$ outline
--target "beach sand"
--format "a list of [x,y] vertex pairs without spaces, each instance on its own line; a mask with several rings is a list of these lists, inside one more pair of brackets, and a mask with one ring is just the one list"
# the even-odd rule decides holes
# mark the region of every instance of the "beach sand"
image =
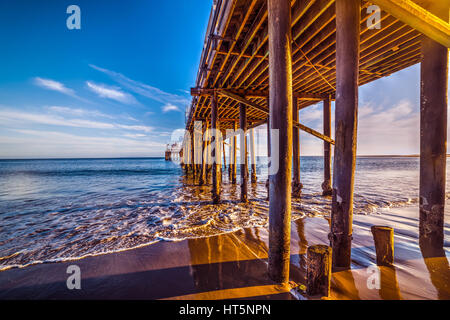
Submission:
[[[308,299],[303,293],[306,270],[306,247],[316,244],[328,244],[329,220],[323,217],[305,217],[292,222],[290,285],[279,286],[267,278],[268,231],[264,228],[250,228],[227,234],[175,242],[160,242],[140,248],[67,262],[39,264],[20,269],[12,269],[0,272],[0,299],[210,299]],[[424,258],[418,244],[418,206],[392,209],[382,214],[364,215],[354,215],[352,258],[352,270],[333,272],[330,299],[450,299],[449,237],[450,231],[449,224],[445,224],[446,244],[446,257]],[[395,268],[375,267],[375,250],[370,229],[371,225],[387,225],[395,228]],[[81,290],[67,290],[67,268],[71,264],[81,268]],[[370,289],[367,283],[374,269],[380,271],[380,288]]]

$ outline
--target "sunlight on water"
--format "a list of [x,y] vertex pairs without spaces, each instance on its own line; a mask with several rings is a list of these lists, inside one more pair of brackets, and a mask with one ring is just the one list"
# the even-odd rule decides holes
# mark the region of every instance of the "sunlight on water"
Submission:
[[[265,184],[267,173],[265,163],[258,164],[258,183],[249,186],[249,204],[239,204],[240,186],[229,184],[227,172],[223,174],[222,195],[223,203],[217,206],[211,204],[211,186],[200,187],[183,175],[179,165],[159,159],[40,160],[16,161],[0,161],[0,269],[42,262],[65,260],[123,250],[163,240],[172,241],[229,232],[246,227],[268,226],[268,205]],[[355,214],[377,214],[391,207],[409,205],[417,201],[419,158],[358,158],[355,191]],[[331,207],[330,198],[321,197],[322,169],[322,157],[303,157],[301,163],[301,178],[304,185],[302,199],[293,199],[293,220],[303,216],[328,215]]]

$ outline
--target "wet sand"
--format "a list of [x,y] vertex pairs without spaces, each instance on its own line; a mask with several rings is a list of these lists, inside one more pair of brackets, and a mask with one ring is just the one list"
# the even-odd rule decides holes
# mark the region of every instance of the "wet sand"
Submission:
[[[231,233],[176,242],[160,242],[141,248],[82,259],[70,262],[41,264],[19,269],[12,269],[0,272],[0,299],[285,299],[308,298],[301,293],[305,283],[306,265],[306,247],[315,244],[328,244],[329,221],[323,217],[305,217],[292,222],[291,245],[291,284],[280,286],[267,279],[268,234],[266,228],[249,228]],[[418,245],[418,207],[406,207],[394,209],[379,215],[354,215],[354,223],[352,257],[352,270],[333,273],[331,299],[450,299],[450,271],[448,259],[450,255],[449,244],[450,226],[445,224],[446,257],[425,257]],[[370,229],[371,225],[385,225],[395,227],[395,268],[380,267],[380,288],[370,289],[367,283],[375,264],[375,250]],[[81,290],[68,290],[66,285],[67,269],[71,265],[78,265],[81,270]]]

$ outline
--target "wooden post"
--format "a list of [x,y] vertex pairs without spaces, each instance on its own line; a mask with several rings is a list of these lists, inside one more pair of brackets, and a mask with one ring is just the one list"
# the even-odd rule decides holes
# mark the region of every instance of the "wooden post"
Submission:
[[[444,237],[444,215],[446,180],[447,125],[448,89],[448,48],[423,35],[422,44],[420,115],[420,186],[419,190],[420,204],[419,242],[422,250],[431,256],[439,256],[443,255]],[[439,4],[434,4],[429,10],[445,21],[449,22],[449,8],[439,8]]]
[[[270,117],[268,114],[267,121],[267,145],[268,165],[268,176],[266,181],[267,197],[267,201],[269,201],[270,197],[270,176],[269,171],[271,156],[271,144],[270,125]],[[268,98],[267,103],[269,105],[270,105],[269,100]]]
[[[232,138],[232,166],[231,170],[232,174],[232,184],[236,184],[237,180],[237,169],[236,165],[237,159],[237,138],[235,134]],[[236,133],[237,129],[237,123],[236,120],[233,124],[234,127],[233,128]]]
[[[223,171],[225,171],[227,167],[226,158],[225,145],[225,141],[223,141],[222,144],[223,160]],[[225,137],[225,135],[226,134],[222,133],[222,137]]]
[[372,226],[371,231],[373,235],[375,245],[376,253],[376,260],[378,266],[392,266],[394,262],[394,232],[393,228],[382,226]]
[[[324,141],[324,180],[322,184],[323,196],[328,196],[332,195],[331,180],[331,145],[328,141]],[[323,101],[323,127],[324,135],[331,138],[331,98],[329,97]]]
[[240,131],[241,129],[240,138],[240,158],[241,166],[240,170],[241,182],[241,202],[248,202],[248,196],[247,192],[248,186],[247,187],[248,181],[247,169],[248,165],[248,160],[246,146],[247,148],[246,139],[247,122],[246,115],[246,106],[240,102],[239,106],[240,114]]
[[190,155],[191,157],[191,170],[193,179],[195,179],[196,173],[195,167],[196,169],[195,162],[195,136],[194,129],[193,129],[190,131],[191,137]]
[[278,163],[278,171],[273,173],[270,180],[269,230],[269,265],[268,269],[270,278],[278,283],[287,283],[289,278],[291,212],[292,139],[292,106],[293,102],[292,85],[292,69],[291,0],[268,0],[269,52],[269,69],[270,115],[271,129],[279,129],[279,141],[271,141],[272,155],[274,157],[274,147],[277,143],[279,152],[276,156]]
[[[303,187],[300,181],[300,162],[299,139],[299,130],[297,127],[293,127],[293,170],[292,193],[292,197],[300,197],[302,188]],[[298,122],[299,118],[298,109],[298,101],[295,97],[293,100],[293,121]]]
[[233,163],[232,146],[232,142],[233,138],[230,138],[229,140],[229,144],[228,148],[229,152],[229,161],[228,170],[229,180],[231,183],[232,179],[232,167]]
[[201,164],[199,181],[199,185],[204,185],[206,181],[206,155],[205,153],[206,149],[206,139],[205,135],[207,128],[207,122],[203,122],[202,129],[202,137],[201,144],[202,142],[201,153]]
[[257,182],[256,167],[256,158],[255,145],[254,128],[250,129],[250,144],[251,164],[251,181],[252,183],[256,183]]
[[213,160],[212,167],[212,199],[214,204],[218,204],[220,201],[220,176],[219,178],[220,170],[220,147],[221,149],[219,135],[220,132],[217,125],[218,107],[217,95],[214,93],[211,98],[212,99],[211,104],[211,128],[214,132],[213,139],[214,139],[211,143],[213,144],[212,153]]
[[361,4],[360,0],[336,0],[336,23],[337,27],[336,54],[336,65],[337,83],[335,116],[336,130],[336,140],[334,160],[332,209],[331,216],[331,232],[329,236],[333,254],[333,266],[346,269],[350,268],[351,256],[354,176],[356,157],[358,89],[360,27],[360,10]]
[[324,245],[316,245],[308,247],[307,252],[307,295],[312,296],[319,295],[323,297],[328,297],[330,294],[331,277],[332,265],[332,248],[328,246]]

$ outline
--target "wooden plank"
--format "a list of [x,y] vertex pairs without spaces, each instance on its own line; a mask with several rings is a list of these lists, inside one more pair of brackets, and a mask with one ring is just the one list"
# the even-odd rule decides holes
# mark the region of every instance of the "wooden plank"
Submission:
[[[428,37],[448,48],[450,47],[450,26],[448,22],[441,19],[419,5],[410,0],[371,0],[371,2],[381,7],[385,11],[394,16],[406,24],[421,32]],[[436,0],[436,2],[440,2],[439,6],[444,10],[446,7],[447,13],[449,8],[449,0]]]

